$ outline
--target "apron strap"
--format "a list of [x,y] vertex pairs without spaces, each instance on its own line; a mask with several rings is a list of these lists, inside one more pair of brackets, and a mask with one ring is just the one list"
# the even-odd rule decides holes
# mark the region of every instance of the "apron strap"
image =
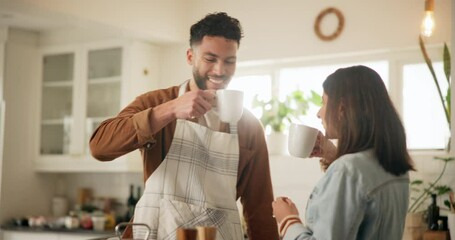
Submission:
[[179,92],[178,96],[181,96],[185,93],[189,80],[187,80],[181,84],[179,88]]

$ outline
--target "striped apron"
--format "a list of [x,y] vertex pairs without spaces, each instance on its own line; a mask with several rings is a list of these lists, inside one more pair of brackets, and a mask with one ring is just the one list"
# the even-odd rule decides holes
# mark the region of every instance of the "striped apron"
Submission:
[[[177,228],[193,228],[197,226],[213,226],[217,228],[217,240],[234,240],[243,239],[243,234],[236,202],[236,187],[239,156],[239,146],[236,125],[231,125],[230,133],[218,132],[193,122],[177,119],[175,134],[168,153],[163,161],[146,181],[143,195],[136,205],[134,216],[134,223],[146,223],[151,229],[150,239],[164,240],[168,239],[175,240]],[[133,227],[133,233],[134,239],[144,237],[145,229],[140,227]],[[185,92],[187,82],[180,86],[179,96]]]

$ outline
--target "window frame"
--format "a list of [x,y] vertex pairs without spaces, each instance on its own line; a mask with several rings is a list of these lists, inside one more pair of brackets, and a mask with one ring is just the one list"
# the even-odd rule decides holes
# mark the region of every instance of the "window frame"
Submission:
[[[297,68],[336,64],[363,62],[385,61],[389,64],[388,87],[389,95],[401,117],[403,113],[403,96],[402,92],[403,84],[403,67],[408,64],[412,64],[425,63],[420,48],[414,47],[397,50],[386,50],[370,51],[319,56],[272,60],[266,60],[238,62],[235,77],[242,77],[252,75],[263,75],[270,74],[272,83],[272,96],[278,96],[279,92],[279,82],[280,70],[284,68]],[[455,144],[451,141],[450,151],[434,149],[435,150],[409,150],[414,159],[416,159],[453,154],[453,149]],[[426,46],[427,53],[433,62],[442,61],[443,44]]]

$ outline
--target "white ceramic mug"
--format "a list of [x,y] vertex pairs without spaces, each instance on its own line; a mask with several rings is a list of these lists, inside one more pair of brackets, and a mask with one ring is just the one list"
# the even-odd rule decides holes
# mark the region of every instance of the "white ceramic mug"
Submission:
[[222,89],[216,91],[217,101],[217,110],[219,117],[222,122],[231,123],[235,123],[239,121],[243,113],[243,91]]
[[92,216],[91,219],[92,217],[93,226],[93,230],[98,231],[104,231],[105,229],[105,225],[106,217],[104,216]]
[[319,131],[315,128],[302,124],[292,123],[289,130],[288,147],[289,153],[293,156],[303,158],[309,157],[314,147],[317,137]]

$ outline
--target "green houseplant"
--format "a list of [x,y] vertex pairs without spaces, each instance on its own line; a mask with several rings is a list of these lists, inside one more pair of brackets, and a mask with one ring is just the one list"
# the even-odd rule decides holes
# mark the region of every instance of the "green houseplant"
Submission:
[[[406,217],[405,229],[403,239],[421,239],[426,228],[425,220],[425,209],[426,205],[424,205],[430,197],[433,192],[438,196],[444,195],[452,191],[448,185],[440,185],[439,182],[446,170],[447,164],[455,159],[452,157],[434,157],[438,161],[443,161],[443,166],[438,176],[432,182],[427,182],[420,179],[413,180],[410,184],[411,195],[408,209],[408,213]],[[451,128],[450,114],[451,104],[451,93],[450,68],[451,64],[449,51],[447,45],[444,43],[443,58],[443,63],[444,73],[448,84],[448,88],[445,94],[442,91],[435,73],[432,62],[427,53],[422,36],[419,36],[419,45],[426,64],[427,65],[438,92],[439,97],[442,105],[449,129]],[[450,146],[450,140],[447,146]]]
[[[410,183],[412,193],[416,193],[411,198],[408,210],[409,213],[415,213],[422,210],[422,204],[426,202],[430,197],[433,192],[438,196],[444,195],[452,191],[450,187],[446,185],[438,185],[439,182],[446,170],[447,164],[455,159],[454,157],[435,157],[436,160],[443,161],[443,166],[441,171],[436,179],[430,182],[425,182],[419,178]],[[451,62],[449,50],[446,44],[444,44],[443,55],[443,64],[444,72],[448,85],[448,91],[444,94],[441,89],[433,67],[433,64],[427,53],[424,42],[421,36],[419,38],[419,43],[422,54],[431,74],[439,95],[441,103],[443,107],[449,129],[451,128],[450,116],[451,102],[451,81],[450,77],[451,73]],[[449,144],[450,146],[450,139]]]
[[410,204],[407,212],[414,213],[421,209],[423,203],[424,203],[429,199],[431,194],[434,193],[438,196],[444,195],[452,191],[450,187],[446,185],[437,185],[447,169],[447,164],[455,159],[454,157],[435,157],[436,160],[444,161],[443,167],[437,178],[431,182],[425,182],[419,179],[411,181],[411,191],[418,194],[417,196],[412,196]]
[[441,103],[443,107],[446,118],[449,128],[451,124],[450,120],[451,102],[451,59],[449,49],[444,42],[443,57],[443,63],[444,73],[448,84],[448,88],[446,94],[443,94],[439,84],[439,82],[435,73],[432,62],[427,53],[424,42],[421,36],[419,38],[419,44],[425,61],[429,69],[436,87],[437,88]]
[[269,154],[276,155],[288,155],[287,146],[287,136],[284,132],[290,125],[291,122],[299,120],[300,117],[306,115],[311,103],[312,104],[318,107],[321,103],[322,99],[320,95],[313,91],[312,90],[310,96],[306,96],[302,91],[296,89],[283,100],[281,100],[277,97],[273,97],[269,100],[260,100],[257,95],[255,97],[253,101],[253,107],[260,110],[262,114],[260,120],[266,130],[267,136],[267,143]]
[[314,91],[311,91],[311,95],[309,97],[305,96],[304,92],[300,90],[295,90],[282,101],[277,97],[273,97],[269,100],[260,100],[257,94],[253,101],[253,108],[260,108],[262,112],[260,119],[263,125],[266,129],[270,128],[273,132],[277,132],[281,133],[289,126],[291,122],[306,114],[309,108],[310,104],[314,104],[316,106],[320,106],[322,100],[321,96]]

